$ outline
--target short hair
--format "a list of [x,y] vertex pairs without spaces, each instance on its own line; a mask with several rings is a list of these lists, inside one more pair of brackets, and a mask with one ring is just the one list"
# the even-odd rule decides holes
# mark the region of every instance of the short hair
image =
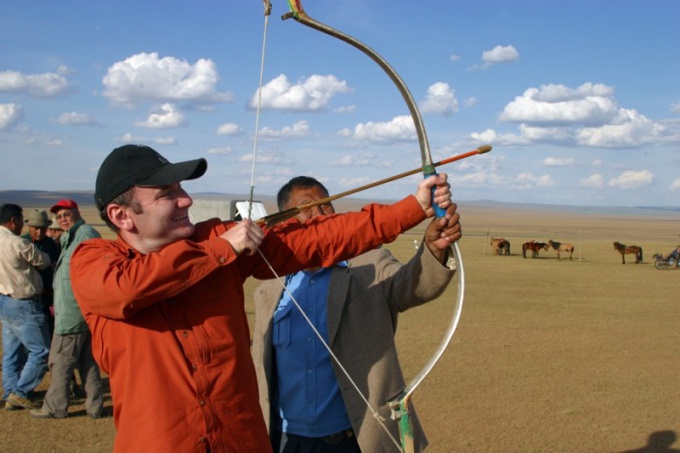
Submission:
[[18,217],[22,217],[23,209],[18,205],[10,203],[3,203],[0,207],[0,224],[4,225],[9,223],[12,219]]
[[295,189],[305,189],[314,187],[318,187],[322,189],[326,197],[328,197],[329,193],[325,186],[315,178],[306,176],[298,176],[293,178],[280,189],[277,195],[277,204],[279,211],[283,211],[288,203],[290,199],[291,192]]
[[135,213],[140,214],[142,211],[141,207],[138,202],[134,201],[134,194],[135,186],[126,191],[116,197],[108,203],[101,209],[100,213],[100,217],[107,225],[111,230],[117,233],[119,229],[108,217],[107,209],[106,209],[109,204],[117,204],[121,206],[130,206]]

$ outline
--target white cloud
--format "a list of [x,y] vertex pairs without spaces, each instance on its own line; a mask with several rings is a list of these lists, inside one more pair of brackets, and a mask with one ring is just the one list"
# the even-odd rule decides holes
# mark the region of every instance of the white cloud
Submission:
[[452,115],[458,112],[458,100],[456,99],[455,92],[447,83],[441,82],[437,82],[428,88],[425,100],[422,102],[421,109],[423,113],[433,113],[448,116]]
[[57,96],[67,91],[69,87],[67,80],[61,75],[54,73],[32,74],[25,74],[15,71],[2,71],[0,74],[0,92],[6,92],[25,93],[36,97],[49,98]]
[[167,136],[165,137],[160,136],[151,138],[130,133],[126,133],[121,136],[115,137],[114,141],[122,143],[127,143],[146,144],[150,143],[164,145],[172,145],[176,144],[176,138]]
[[339,181],[339,185],[342,187],[348,187],[352,188],[362,186],[372,182],[371,177],[357,177],[353,178],[341,178]]
[[75,72],[76,71],[72,69],[65,65],[60,65],[57,70],[57,73],[62,75],[66,75],[71,74]]
[[458,55],[453,54],[449,57],[450,61],[454,62],[459,61],[461,57]]
[[671,183],[670,188],[670,189],[675,190],[676,190],[680,189],[680,178],[677,178]]
[[491,50],[483,52],[482,57],[482,61],[493,64],[500,63],[505,63],[517,60],[519,57],[519,53],[513,45],[504,46],[498,45]]
[[96,125],[97,121],[89,115],[75,112],[68,112],[66,113],[62,113],[56,120],[57,124],[68,125]]
[[417,139],[414,122],[411,116],[398,116],[387,122],[373,122],[361,123],[356,125],[353,132],[347,129],[341,131],[341,135],[349,136],[356,140],[376,142],[410,141]]
[[677,103],[672,103],[670,108],[671,112],[678,113],[680,113],[680,102],[675,102]]
[[507,105],[500,116],[501,121],[520,123],[519,128],[521,137],[529,142],[538,143],[555,143],[569,145],[583,145],[591,147],[636,147],[647,144],[657,144],[674,140],[667,127],[660,123],[655,123],[635,110],[622,108],[614,101],[614,88],[601,84],[585,83],[574,89],[561,85],[544,85],[539,88],[530,88]]
[[667,130],[665,126],[653,122],[636,111],[627,109],[620,109],[618,116],[613,124],[608,124],[597,127],[586,127],[579,130],[577,134],[577,142],[582,145],[597,147],[635,147],[644,144],[653,144],[659,141]]
[[376,155],[372,153],[366,153],[358,155],[347,155],[343,156],[339,159],[328,162],[328,166],[339,167],[370,167],[374,168],[381,167],[391,167],[393,163],[392,161],[378,161]]
[[462,176],[449,175],[448,181],[453,187],[474,185],[479,186],[500,186],[504,187],[507,185],[507,181],[502,178],[496,173],[492,171],[480,170],[472,173],[468,173]]
[[618,107],[613,97],[613,88],[600,84],[586,83],[573,90],[562,85],[543,85],[539,88],[531,88],[526,90],[522,96],[517,97],[506,106],[500,117],[501,121],[514,122],[572,124],[602,125],[611,121],[618,115]]
[[260,131],[260,136],[264,138],[299,138],[308,136],[310,133],[310,128],[308,122],[304,120],[302,120],[290,126],[277,130],[267,127],[262,128]]
[[552,178],[548,175],[536,176],[528,172],[524,172],[519,174],[515,179],[514,184],[515,188],[522,189],[530,189],[536,187],[550,187],[554,185]]
[[466,107],[472,107],[478,103],[478,98],[474,97],[469,97],[463,101],[463,105]]
[[[336,93],[347,93],[351,91],[346,82],[338,79],[332,75],[325,76],[313,75],[306,79],[299,80],[296,84],[292,84],[285,75],[281,74],[262,87],[261,108],[294,111],[318,111],[327,109],[330,102]],[[257,108],[257,91],[252,97],[249,103],[250,108]]]
[[600,159],[596,159],[591,162],[591,166],[596,167],[601,167],[603,165],[603,161]]
[[573,136],[574,132],[573,129],[566,127],[541,127],[531,126],[524,124],[519,124],[520,136],[528,142],[539,142],[558,143],[573,140]]
[[12,103],[7,104],[0,104],[0,131],[10,130],[9,129],[17,124],[23,118],[24,110],[22,106]]
[[593,174],[588,177],[580,180],[579,182],[579,186],[589,188],[600,188],[604,186],[604,177],[600,174]]
[[563,158],[547,157],[544,161],[544,165],[550,167],[571,167],[575,166],[575,160],[572,158]]
[[647,170],[643,170],[641,171],[625,171],[618,176],[610,180],[608,184],[610,187],[629,190],[632,189],[638,189],[652,184],[654,180],[653,174]]
[[[291,165],[295,163],[295,160],[285,155],[284,154],[266,151],[258,151],[256,158],[256,163],[270,164],[283,165]],[[238,162],[252,162],[252,154],[245,154],[238,158]]]
[[334,112],[339,113],[352,113],[356,111],[356,105],[351,105],[347,106],[343,106],[333,110]]
[[217,130],[217,134],[219,135],[236,136],[242,134],[243,131],[241,127],[234,123],[226,123],[219,126]]
[[[262,184],[270,184],[280,187],[286,183],[293,177],[299,175],[299,173],[288,167],[279,166],[267,168],[267,174],[261,173],[255,175],[255,181],[257,185]],[[251,177],[251,167],[239,170],[239,174]],[[325,183],[324,178],[316,177],[320,182]]]
[[485,131],[479,132],[474,132],[470,134],[470,138],[476,143],[481,144],[486,144],[510,146],[525,145],[531,144],[529,140],[519,135],[509,133],[505,134],[498,134],[494,129],[486,129]]
[[193,65],[184,60],[180,60],[173,57],[159,58],[158,53],[141,53],[132,56],[123,61],[114,63],[108,70],[102,81],[105,88],[104,95],[116,104],[135,105],[143,101],[168,101],[172,102],[183,101],[201,103],[210,103],[225,102],[233,100],[233,94],[224,92],[217,92],[216,87],[219,77],[216,66],[212,60],[206,59],[200,59]]
[[135,123],[138,127],[158,129],[169,128],[176,128],[185,125],[185,115],[171,103],[165,103],[160,108],[161,113],[156,113],[150,114],[148,118],[144,121]]
[[216,155],[224,155],[229,154],[233,151],[230,147],[226,146],[227,147],[221,147],[211,148],[206,151],[207,154]]

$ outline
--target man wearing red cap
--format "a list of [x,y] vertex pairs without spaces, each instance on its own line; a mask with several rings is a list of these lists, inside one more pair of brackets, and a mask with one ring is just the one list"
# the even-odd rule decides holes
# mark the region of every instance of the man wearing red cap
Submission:
[[103,402],[100,371],[92,355],[91,334],[77,303],[71,286],[70,267],[71,256],[78,245],[84,241],[95,238],[100,238],[100,234],[82,219],[76,201],[69,199],[59,200],[50,210],[64,231],[60,238],[61,252],[55,268],[54,281],[54,301],[55,325],[48,363],[51,376],[51,383],[43,402],[42,408],[32,410],[30,415],[36,418],[62,418],[67,417],[73,371],[78,368],[86,397],[86,412],[92,418],[101,418]]
[[[208,167],[204,158],[173,164],[148,146],[126,145],[112,151],[102,164],[96,180],[95,201],[103,220],[118,234],[116,242],[99,239],[83,242],[72,256],[71,270],[74,292],[93,334],[93,350],[98,363],[109,374],[117,433],[113,451],[165,452],[169,451],[263,453],[272,451],[259,403],[255,372],[250,352],[250,334],[244,306],[244,281],[251,276],[267,279],[315,266],[328,266],[396,239],[398,235],[434,215],[431,205],[431,189],[436,203],[445,210],[452,204],[445,174],[421,181],[416,194],[391,205],[369,205],[360,212],[318,217],[303,223],[291,220],[264,231],[249,219],[237,222],[213,219],[193,225],[188,215],[192,200],[180,182],[201,177]],[[454,233],[445,229],[442,233],[443,240],[450,240]]]

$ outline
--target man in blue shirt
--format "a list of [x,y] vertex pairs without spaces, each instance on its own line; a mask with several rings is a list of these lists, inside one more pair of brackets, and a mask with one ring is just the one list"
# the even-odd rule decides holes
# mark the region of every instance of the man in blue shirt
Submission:
[[[286,277],[286,292],[277,280],[265,282],[255,292],[256,319],[252,351],[257,372],[261,403],[275,452],[288,453],[302,452],[337,453],[394,451],[399,438],[397,423],[390,420],[390,410],[385,404],[405,387],[394,341],[398,313],[436,298],[443,292],[454,273],[448,265],[450,244],[462,237],[455,204],[449,209],[445,220],[435,219],[427,228],[424,244],[407,264],[401,264],[386,250],[378,249],[332,267],[308,269]],[[328,197],[327,188],[311,177],[295,177],[280,190],[277,201],[280,211]],[[335,208],[329,203],[302,211],[296,218],[303,223],[317,216],[333,214]],[[413,410],[416,451],[420,451],[427,446],[427,440]],[[386,421],[382,427],[361,395],[368,397],[368,402]],[[345,369],[358,388],[349,379],[341,367]],[[331,347],[329,351],[318,337]]]

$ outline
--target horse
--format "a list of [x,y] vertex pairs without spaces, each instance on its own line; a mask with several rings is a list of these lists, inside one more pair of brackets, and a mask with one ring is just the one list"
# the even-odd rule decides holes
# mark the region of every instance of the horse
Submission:
[[622,258],[622,264],[625,264],[625,254],[635,254],[635,263],[637,264],[643,261],[643,252],[641,247],[635,245],[627,246],[618,242],[614,242],[613,245],[615,250],[616,250],[621,254]]
[[492,247],[492,251],[494,254],[501,255],[503,254],[508,255],[510,254],[510,243],[503,238],[496,238],[492,237],[490,243]]
[[556,242],[551,240],[547,240],[550,247],[557,251],[557,257],[559,261],[561,259],[560,254],[561,250],[569,253],[569,259],[572,260],[572,256],[574,251],[574,246],[570,243],[564,243]]
[[499,249],[499,254],[510,255],[510,242],[507,240],[505,240],[502,244]]
[[526,251],[529,250],[532,252],[531,258],[539,258],[539,252],[542,248],[546,251],[550,249],[548,243],[538,242],[531,240],[531,241],[523,243],[522,248],[522,253],[524,258],[526,258]]

